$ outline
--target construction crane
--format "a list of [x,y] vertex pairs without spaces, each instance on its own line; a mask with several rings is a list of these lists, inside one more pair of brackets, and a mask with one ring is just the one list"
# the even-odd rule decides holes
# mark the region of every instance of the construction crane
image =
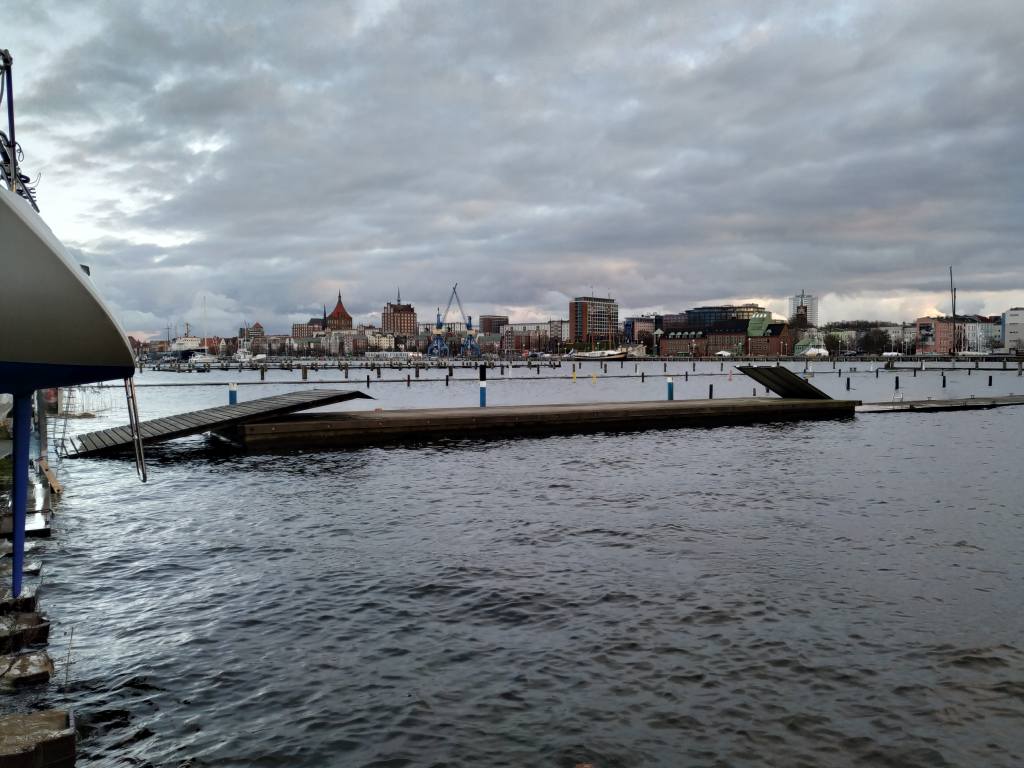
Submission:
[[445,338],[445,328],[453,301],[457,304],[460,313],[466,326],[467,334],[462,340],[460,347],[460,354],[464,357],[479,357],[481,353],[476,337],[478,331],[473,327],[471,316],[466,315],[457,291],[457,282],[453,287],[444,314],[438,309],[431,341],[427,349],[427,355],[434,357],[448,357],[451,352]]

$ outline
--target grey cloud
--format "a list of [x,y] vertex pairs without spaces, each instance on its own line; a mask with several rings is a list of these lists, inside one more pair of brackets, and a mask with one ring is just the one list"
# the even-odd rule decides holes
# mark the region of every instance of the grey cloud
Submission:
[[[35,67],[19,99],[23,143],[31,156],[33,134],[59,149],[48,160],[47,185],[87,170],[95,183],[124,193],[79,202],[108,235],[99,243],[82,243],[122,312],[172,319],[194,309],[196,295],[215,292],[230,309],[279,328],[342,290],[354,314],[378,312],[398,284],[427,317],[456,280],[474,312],[525,306],[556,317],[567,309],[554,298],[594,290],[615,295],[625,307],[676,309],[714,299],[785,295],[804,287],[823,293],[942,291],[946,264],[956,263],[965,292],[1021,288],[1022,118],[1024,114],[1024,19],[1013,2],[820,5],[816,3],[708,3],[404,3],[373,15],[339,4],[187,4],[172,14],[164,4],[98,5],[79,40],[60,41],[71,7],[42,12],[22,9],[26,40],[54,39],[51,49],[24,57]],[[192,242],[167,249],[146,245],[146,233],[192,232]]]

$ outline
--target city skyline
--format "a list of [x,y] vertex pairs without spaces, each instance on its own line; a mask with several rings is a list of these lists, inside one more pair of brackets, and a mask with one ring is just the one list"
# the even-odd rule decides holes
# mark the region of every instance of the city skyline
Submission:
[[[567,12],[532,7],[369,0],[351,5],[247,6],[222,3],[172,15],[153,5],[45,8],[16,2],[6,16],[19,73],[19,132],[25,173],[43,176],[37,195],[44,220],[94,271],[94,279],[130,332],[158,333],[173,319],[198,318],[200,297],[207,296],[209,325],[228,328],[249,317],[284,329],[340,290],[357,320],[375,317],[400,281],[422,313],[440,305],[456,280],[471,314],[499,312],[524,321],[559,316],[569,298],[591,292],[616,295],[625,313],[668,312],[702,303],[757,301],[781,315],[791,292],[808,285],[822,301],[823,318],[908,319],[946,309],[946,265],[955,265],[962,311],[993,314],[1024,303],[1020,175],[1010,172],[1021,155],[1022,19],[1011,1],[974,4],[862,2],[814,9],[795,2],[755,6],[714,3],[586,4]],[[302,28],[303,35],[280,36],[281,28]]]

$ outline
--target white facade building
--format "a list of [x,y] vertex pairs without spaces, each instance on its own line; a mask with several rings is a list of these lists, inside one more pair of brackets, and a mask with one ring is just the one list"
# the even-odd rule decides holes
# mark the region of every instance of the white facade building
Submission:
[[1000,326],[1000,343],[1003,350],[1014,351],[1019,354],[1024,354],[1024,307],[1016,307],[1008,310],[1002,314]]

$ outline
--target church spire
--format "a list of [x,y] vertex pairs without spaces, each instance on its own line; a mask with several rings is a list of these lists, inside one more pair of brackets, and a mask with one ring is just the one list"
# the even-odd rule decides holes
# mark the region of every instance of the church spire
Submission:
[[400,285],[397,290],[397,299],[396,303],[401,305],[401,302]]

